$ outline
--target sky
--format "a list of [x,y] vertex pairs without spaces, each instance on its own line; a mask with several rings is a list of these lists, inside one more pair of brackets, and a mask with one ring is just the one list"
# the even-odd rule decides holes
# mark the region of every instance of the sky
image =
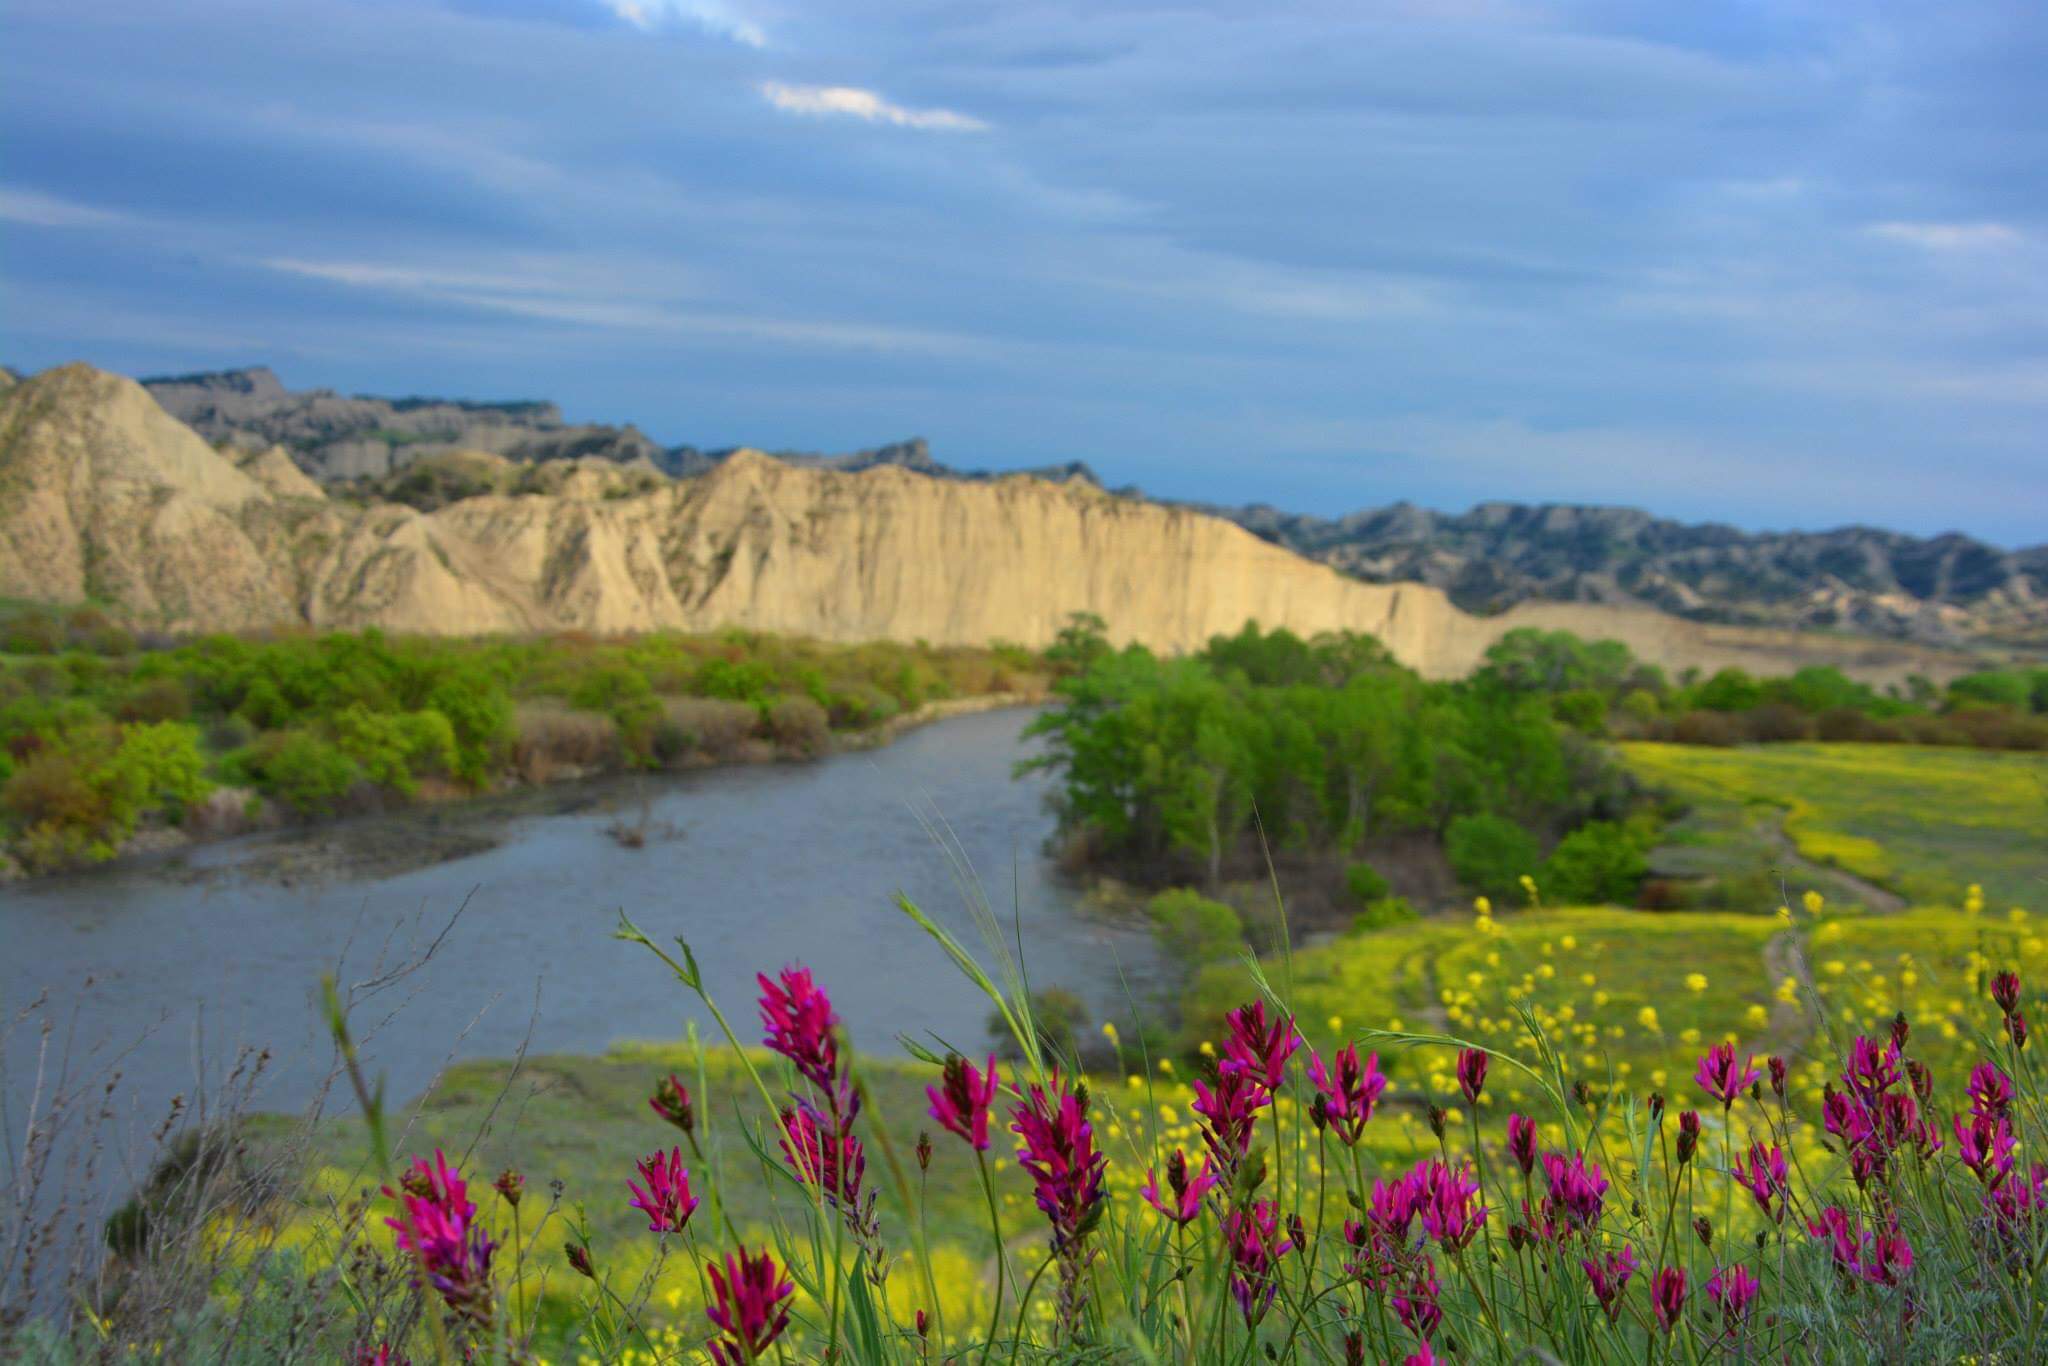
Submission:
[[1654,0],[1153,0],[7,0],[0,16],[0,359],[26,370],[77,358],[132,375],[269,363],[292,388],[559,401],[571,420],[633,422],[661,442],[843,451],[921,433],[947,463],[991,469],[1077,459],[1160,496],[1273,505],[1324,515],[1405,499],[1454,511],[1484,500],[1610,502],[1753,528],[1876,524],[1924,534],[1957,529],[2009,546],[2048,542],[2048,14],[2039,0]]

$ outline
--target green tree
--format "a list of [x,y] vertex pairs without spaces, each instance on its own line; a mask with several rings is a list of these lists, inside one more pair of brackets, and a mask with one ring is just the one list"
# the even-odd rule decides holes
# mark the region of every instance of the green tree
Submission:
[[1537,879],[1549,901],[1562,904],[1630,904],[1648,870],[1640,844],[1620,824],[1592,821],[1567,835],[1547,858]]
[[1513,896],[1523,876],[1533,876],[1541,861],[1541,850],[1535,838],[1523,827],[1503,816],[1482,813],[1458,817],[1450,823],[1445,836],[1445,855],[1459,881],[1475,892],[1500,900]]

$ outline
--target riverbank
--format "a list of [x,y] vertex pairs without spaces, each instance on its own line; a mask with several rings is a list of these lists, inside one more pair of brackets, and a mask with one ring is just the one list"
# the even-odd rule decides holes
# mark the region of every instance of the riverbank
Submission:
[[[249,788],[220,787],[187,810],[181,824],[153,821],[142,826],[110,858],[89,868],[30,872],[0,851],[0,886],[168,862],[204,846],[262,834],[315,834],[346,822],[397,818],[385,854],[365,860],[334,857],[293,858],[274,875],[286,885],[317,876],[396,873],[488,849],[464,816],[476,815],[487,822],[510,814],[554,814],[591,808],[593,800],[570,798],[535,808],[530,799],[551,792],[568,794],[609,780],[771,765],[814,763],[837,754],[874,751],[933,723],[1000,710],[1042,705],[1048,690],[1044,685],[929,701],[867,727],[830,732],[824,748],[791,749],[768,741],[725,747],[714,753],[696,748],[656,767],[555,764],[511,767],[487,788],[471,789],[448,782],[422,782],[409,798],[386,792],[306,819]],[[624,821],[615,828],[622,843],[645,842],[648,832]]]

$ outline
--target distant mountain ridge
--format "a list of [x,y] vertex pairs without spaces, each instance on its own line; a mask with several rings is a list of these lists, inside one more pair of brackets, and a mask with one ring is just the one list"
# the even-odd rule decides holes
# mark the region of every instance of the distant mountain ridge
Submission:
[[1459,515],[1399,504],[1329,520],[1262,506],[1207,508],[1269,540],[1367,581],[1433,583],[1469,612],[1492,613],[1529,599],[1647,605],[1695,620],[1848,631],[1945,644],[1988,642],[2039,648],[2048,643],[2048,544],[2010,552],[1957,533],[1924,538],[1859,525],[1818,532],[1746,532],[1719,523],[1689,524],[1619,507],[1485,503]]
[[[1815,532],[1746,532],[1720,524],[1689,524],[1624,507],[1487,503],[1454,515],[1402,502],[1332,518],[1287,512],[1265,505],[1186,504],[1365,582],[1433,584],[1465,610],[1489,615],[1530,600],[1642,605],[1697,621],[1848,631],[1942,645],[1988,644],[2048,649],[2048,544],[2010,552],[1957,533],[1927,538],[1860,526]],[[685,478],[708,472],[735,450],[661,446],[631,426],[565,423],[555,403],[379,398],[287,389],[268,368],[254,368],[143,380],[158,402],[209,440],[253,449],[282,445],[305,472],[324,481],[387,476],[428,455],[478,449],[524,462],[597,457]],[[888,465],[940,479],[983,481],[1011,472],[1102,486],[1094,471],[1079,461],[1008,472],[963,471],[937,461],[921,437],[845,454],[775,452],[788,465],[852,472]]]

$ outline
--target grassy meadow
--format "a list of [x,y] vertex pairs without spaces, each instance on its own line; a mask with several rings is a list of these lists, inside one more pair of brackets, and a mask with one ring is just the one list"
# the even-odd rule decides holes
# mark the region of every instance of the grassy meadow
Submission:
[[[1846,743],[1805,743],[1725,748],[1632,742],[1620,747],[1632,769],[1700,807],[1727,832],[1781,815],[1784,831],[1804,858],[1875,882],[1914,904],[1960,905],[1974,882],[1992,907],[2042,906],[2048,886],[2048,758],[2030,753]],[[1737,858],[1753,857],[1738,838]]]

